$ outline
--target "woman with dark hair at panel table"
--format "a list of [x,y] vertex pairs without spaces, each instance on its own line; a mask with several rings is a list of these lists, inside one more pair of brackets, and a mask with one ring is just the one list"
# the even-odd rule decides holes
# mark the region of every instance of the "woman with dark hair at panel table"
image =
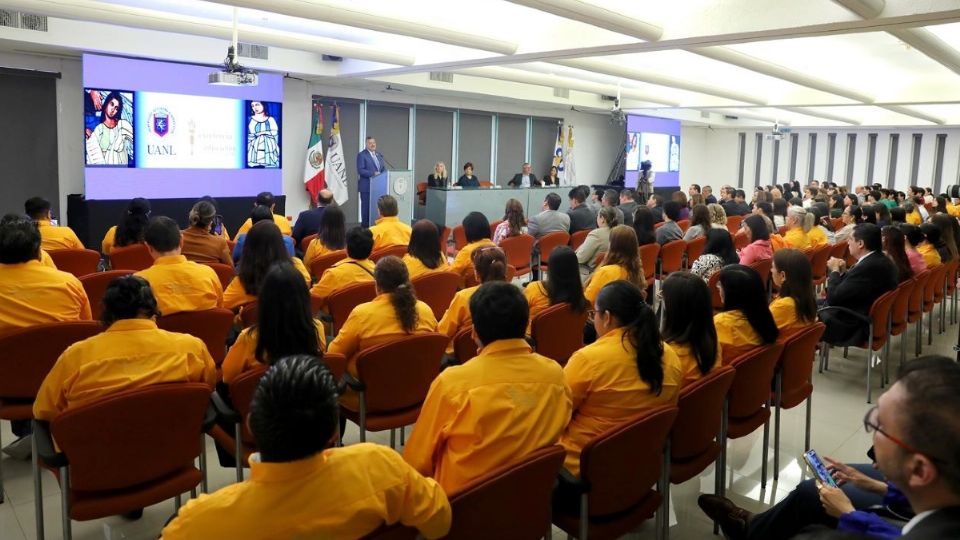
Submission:
[[428,187],[434,187],[441,188],[446,187],[450,184],[450,179],[446,169],[445,163],[442,161],[437,161],[435,165],[433,172],[428,176],[427,181]]
[[532,322],[537,314],[551,306],[562,303],[569,303],[574,312],[581,313],[588,307],[580,277],[579,266],[575,253],[569,246],[559,246],[551,252],[548,262],[547,280],[534,281],[524,288],[524,294],[529,304],[529,320],[526,334],[531,336]]
[[706,283],[694,275],[686,272],[673,272],[667,278],[662,285],[662,338],[672,348],[679,358],[683,375],[681,388],[698,380],[709,373],[713,368],[722,364],[722,353],[714,323],[711,293]]
[[601,288],[596,300],[594,322],[598,339],[574,353],[564,368],[564,375],[573,397],[574,413],[559,443],[568,451],[564,466],[570,473],[579,476],[579,457],[584,446],[597,435],[644,411],[660,406],[677,403],[682,377],[681,365],[676,353],[661,338],[655,313],[646,303],[642,291],[628,281],[614,281]]
[[190,226],[182,232],[182,241],[181,254],[191,261],[199,263],[219,263],[229,265],[234,265],[227,240],[222,236],[214,234],[211,230],[216,216],[216,208],[210,202],[201,200],[194,205],[189,214]]
[[739,251],[739,260],[740,264],[749,265],[759,261],[769,259],[773,257],[773,253],[770,238],[770,234],[766,221],[763,216],[757,214],[748,216],[742,221],[740,234],[744,234],[750,243]]
[[275,223],[269,220],[263,220],[255,224],[246,235],[237,275],[230,283],[223,294],[223,308],[234,309],[256,300],[265,276],[275,262],[290,262],[299,271],[308,287],[311,280],[308,272],[299,259],[290,256],[283,242],[284,237]]
[[511,198],[506,203],[504,216],[502,221],[495,229],[492,240],[495,244],[499,245],[503,239],[510,237],[519,236],[523,234],[526,223],[523,206],[518,200]]
[[138,197],[131,200],[121,215],[118,225],[112,226],[106,233],[102,241],[101,252],[105,255],[109,255],[115,247],[123,247],[136,244],[143,243],[143,236],[146,229],[151,211],[150,200]]
[[708,282],[712,275],[728,264],[739,264],[739,258],[734,248],[732,240],[728,231],[719,229],[713,229],[707,233],[707,240],[702,253],[690,266],[690,271]]
[[437,226],[432,222],[426,219],[422,219],[413,224],[407,252],[402,259],[407,268],[411,279],[424,274],[441,271],[449,271],[450,267],[445,254],[439,250],[440,239]]
[[558,168],[555,166],[551,166],[549,172],[542,178],[542,182],[544,186],[559,186],[560,181]]
[[735,264],[724,267],[720,272],[718,287],[724,310],[714,316],[714,322],[722,349],[724,364],[756,347],[774,342],[780,333],[767,304],[766,290],[758,272],[752,268],[743,265]]
[[774,283],[779,289],[779,295],[769,304],[769,309],[780,332],[784,334],[794,332],[816,321],[816,312],[817,308],[810,261],[802,252],[794,249],[781,249],[774,254],[771,275]]
[[480,183],[478,179],[474,174],[474,167],[472,162],[466,162],[463,167],[464,174],[459,178],[455,184],[455,186],[464,187],[480,187]]
[[[309,243],[303,258],[304,265],[309,268],[315,259],[323,255],[346,249],[346,238],[345,217],[341,208],[337,206],[328,206],[321,217],[320,230],[317,236]],[[321,276],[313,276],[318,278]]]

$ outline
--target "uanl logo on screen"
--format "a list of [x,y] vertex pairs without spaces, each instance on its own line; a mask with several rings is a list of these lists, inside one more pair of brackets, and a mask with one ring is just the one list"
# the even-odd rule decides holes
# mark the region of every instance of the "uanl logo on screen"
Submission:
[[[161,138],[174,132],[176,125],[174,117],[166,108],[159,107],[152,110],[148,118],[148,127],[151,132]],[[176,155],[173,144],[151,144],[147,143],[147,153],[151,155]]]

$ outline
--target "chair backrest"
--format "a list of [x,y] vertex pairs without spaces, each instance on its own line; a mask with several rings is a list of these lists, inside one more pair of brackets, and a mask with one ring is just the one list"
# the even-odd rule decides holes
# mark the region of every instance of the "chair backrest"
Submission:
[[726,226],[731,235],[736,235],[740,228],[744,217],[739,215],[728,215],[727,217]]
[[416,185],[416,192],[418,199],[418,205],[425,205],[426,201],[426,191],[428,184],[427,182],[418,182]]
[[533,247],[536,241],[533,236],[526,234],[505,238],[501,240],[500,247],[505,253],[507,260],[507,264],[514,267],[519,271],[530,267]]
[[654,224],[654,229],[655,231],[664,225],[666,223],[663,221],[661,221]]
[[112,270],[128,270],[139,271],[148,268],[153,265],[153,260],[145,244],[136,244],[113,249],[109,256]]
[[581,230],[572,233],[570,237],[569,244],[573,250],[577,250],[584,242],[586,238],[589,234],[591,230]]
[[80,278],[81,283],[87,295],[94,317],[99,317],[102,305],[102,299],[108,286],[115,278],[125,276],[134,273],[132,270],[114,270],[89,274]]
[[812,369],[817,345],[827,327],[819,321],[792,333],[782,340],[783,347],[778,364],[781,379],[782,399],[781,407],[788,408],[795,406],[808,397],[812,392]]
[[440,228],[439,235],[439,247],[442,254],[447,254],[448,241],[450,237],[451,233],[450,227],[445,226]]
[[606,256],[606,253],[607,252],[603,251],[598,253],[594,260],[594,268],[599,268]]
[[955,284],[958,260],[953,260],[943,264],[941,283],[934,289],[935,302],[940,302],[946,293],[951,281]]
[[834,218],[830,218],[834,230],[836,231],[842,228],[843,227],[843,223],[842,218],[838,217]]
[[815,282],[821,282],[826,279],[827,271],[827,267],[826,265],[833,249],[833,246],[826,244],[813,249],[810,259],[812,268],[812,277]]
[[42,324],[5,333],[0,339],[0,381],[0,398],[33,399],[44,379],[52,368],[61,354],[71,345],[100,333],[103,329],[98,321],[71,321]]
[[736,250],[741,250],[748,246],[750,242],[746,234],[741,234],[737,233],[732,236],[733,243]]
[[449,496],[453,518],[450,531],[445,538],[453,540],[485,540],[490,538],[539,539],[551,526],[551,496],[557,475],[562,465],[565,453],[562,447],[555,445],[538,450],[527,456],[523,456],[521,461],[500,467],[470,482]]
[[[892,328],[901,329],[907,325],[908,319],[908,308],[915,288],[917,284],[916,278],[912,278],[898,285],[896,298],[891,309],[890,315]],[[899,335],[899,331],[893,335]]]
[[926,269],[913,277],[914,287],[911,293],[908,305],[908,322],[915,322],[923,312],[925,295],[927,282],[932,274],[932,269]]
[[847,254],[848,246],[847,242],[843,241],[833,245],[831,249],[830,257],[845,259]]
[[783,343],[776,343],[765,346],[759,346],[747,352],[732,360],[729,365],[736,370],[736,375],[729,394],[729,417],[734,418],[743,418],[751,416],[764,407],[769,398],[775,368],[780,358],[783,348]]
[[50,256],[58,270],[68,272],[79,278],[85,275],[93,273],[97,271],[101,257],[100,253],[96,251],[88,249],[61,249],[57,250],[52,250],[47,252]]
[[677,223],[678,227],[680,228],[682,232],[686,233],[686,232],[690,226],[690,220],[688,219],[684,219],[682,220],[678,220]]
[[464,228],[462,224],[459,224],[454,227],[452,232],[454,240],[454,245],[456,250],[458,251],[462,249],[466,246],[467,242]]
[[531,322],[531,335],[536,345],[536,352],[557,361],[561,366],[565,365],[572,354],[583,347],[583,329],[588,315],[587,308],[581,313],[576,313],[568,303],[561,303],[549,307],[536,315]]
[[61,413],[51,423],[51,434],[70,463],[71,489],[75,491],[98,491],[122,489],[161,479],[193,465],[194,459],[201,453],[200,436],[210,397],[211,387],[202,383],[169,383],[116,393]]
[[318,234],[315,233],[307,236],[303,237],[300,243],[300,250],[305,253],[309,246],[309,245],[313,240],[317,238]]
[[202,311],[183,312],[161,317],[157,320],[158,327],[164,330],[192,335],[203,341],[217,366],[223,362],[226,354],[225,344],[229,333],[233,325],[234,315],[231,310],[223,308],[216,308]]
[[247,328],[255,324],[258,320],[258,302],[255,300],[244,304],[235,308],[238,312],[241,324],[243,328]]
[[550,255],[555,248],[563,245],[567,245],[570,241],[570,236],[568,233],[561,231],[557,231],[546,234],[539,238],[538,242],[540,250],[540,258],[541,264],[546,265],[548,262]]
[[932,308],[935,301],[937,288],[942,289],[944,275],[947,269],[946,264],[942,264],[931,269],[924,288],[923,311],[928,313]]
[[654,243],[643,245],[639,247],[639,252],[646,282],[652,285],[656,272],[656,265],[660,250],[660,245],[654,242]]
[[408,336],[363,350],[356,359],[356,368],[359,381],[365,385],[365,399],[368,413],[387,412],[396,411],[418,406],[424,401],[429,387],[440,371],[440,364],[449,339],[444,335],[436,333],[427,333]]
[[666,274],[676,271],[682,270],[682,257],[686,247],[686,243],[683,239],[678,239],[662,245],[660,251],[661,269],[661,273]]
[[718,283],[719,282],[720,272],[714,272],[708,280],[708,286],[711,291],[713,309],[716,311],[722,310],[724,306],[724,302],[720,295]]
[[439,321],[448,308],[459,287],[460,281],[460,276],[452,272],[431,272],[416,277],[411,280],[417,298],[431,307],[435,317]]
[[638,417],[624,421],[621,425],[605,431],[586,444],[581,453],[580,460],[581,479],[591,485],[588,497],[589,516],[603,516],[620,513],[638,504],[650,491],[660,476],[666,439],[678,413],[677,407],[660,407],[651,410]]
[[950,265],[945,277],[946,290],[946,294],[952,295],[957,284],[957,273],[960,268],[960,260],[954,260],[949,263]]
[[454,355],[460,364],[464,364],[478,354],[477,346],[472,337],[472,325],[458,331],[453,341],[454,347]]
[[322,255],[314,259],[310,264],[310,273],[315,279],[319,280],[325,270],[347,257],[346,250],[339,250]]
[[408,249],[406,245],[393,245],[391,246],[386,246],[371,253],[370,258],[373,262],[377,262],[382,258],[389,256],[395,256],[401,258],[406,254]]
[[376,287],[373,281],[354,284],[336,291],[330,295],[327,301],[329,312],[333,319],[333,326],[334,334],[338,333],[340,329],[353,309],[360,304],[372,301],[376,296]]
[[895,289],[882,295],[875,300],[870,309],[869,315],[873,322],[873,337],[872,344],[873,350],[879,350],[881,346],[885,343],[889,335],[887,325],[889,321],[893,305],[897,297],[897,290]]
[[761,278],[762,283],[766,286],[769,281],[773,262],[772,258],[767,258],[756,261],[747,266],[757,271]]
[[[227,386],[231,404],[240,418],[244,420],[240,422],[241,426],[241,439],[245,444],[256,446],[256,441],[245,420],[249,416],[253,397],[260,380],[270,367],[265,365],[261,365],[242,373]],[[232,430],[229,435],[233,436]]]
[[715,366],[711,372],[689,385],[681,389],[678,402],[679,411],[671,433],[671,460],[676,461],[689,460],[706,453],[716,446],[716,439],[720,432],[724,402],[735,377],[735,370],[728,366]]
[[481,187],[486,187],[488,188],[493,186],[493,182],[489,180],[480,180],[479,183]]
[[202,263],[210,267],[215,271],[223,289],[226,289],[236,275],[235,268],[231,265],[213,262]]
[[688,268],[702,253],[706,242],[706,236],[705,235],[696,238],[686,243],[685,250],[687,264]]
[[784,236],[788,230],[787,226],[784,225],[784,226],[779,227],[777,232],[780,236]]

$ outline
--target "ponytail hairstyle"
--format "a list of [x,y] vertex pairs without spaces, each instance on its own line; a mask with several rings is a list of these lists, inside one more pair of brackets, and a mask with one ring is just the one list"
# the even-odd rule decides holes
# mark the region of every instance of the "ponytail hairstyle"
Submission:
[[102,300],[102,309],[101,321],[107,328],[118,320],[142,318],[155,318],[161,316],[155,297],[149,284],[144,278],[134,275],[114,278],[108,285]]
[[216,215],[216,208],[209,201],[201,200],[196,203],[192,208],[189,214],[189,221],[191,226],[207,231],[213,222]]
[[701,374],[706,374],[715,366],[718,347],[718,339],[713,319],[711,291],[704,280],[697,276],[688,272],[673,272],[663,283],[662,289],[663,305],[663,320],[662,337],[664,341],[690,346]]
[[149,217],[151,210],[150,202],[144,198],[134,198],[130,202],[121,217],[116,229],[114,245],[120,247],[142,243],[144,234],[149,221]]
[[507,281],[506,275],[507,271],[507,262],[505,253],[501,248],[493,246],[486,246],[475,250],[472,254],[472,260],[477,281],[482,284],[491,281]]
[[814,226],[822,226],[826,231],[835,232],[831,219],[829,219],[830,212],[825,203],[818,202],[811,205],[810,209],[808,210],[808,214],[813,214],[815,218],[815,222]]
[[817,309],[814,288],[812,280],[812,269],[811,264],[807,256],[797,249],[780,249],[774,253],[773,264],[778,271],[784,272],[785,278],[781,285],[779,294],[781,298],[789,297],[794,299],[796,314],[800,322],[815,322]]
[[272,264],[262,279],[258,296],[255,357],[259,362],[270,365],[284,357],[294,355],[322,356],[316,325],[311,308],[309,292],[302,274],[288,261],[280,261]]
[[719,282],[723,291],[724,311],[740,310],[751,326],[761,339],[764,344],[769,344],[775,341],[779,334],[779,330],[769,309],[766,299],[766,291],[759,274],[756,270],[750,267],[738,264],[731,264],[722,268],[719,273]]
[[[641,262],[637,237],[633,228],[625,225],[617,225],[610,230],[608,250],[600,266],[614,265],[623,267],[628,273],[627,280],[636,285],[644,292],[647,287]],[[703,232],[710,232],[709,227]]]
[[377,262],[374,272],[374,277],[378,292],[382,294],[391,294],[391,303],[404,331],[412,334],[416,328],[419,317],[417,310],[417,299],[409,279],[409,274],[405,264],[397,256],[387,256]]
[[664,348],[658,327],[657,317],[645,300],[643,292],[635,285],[627,281],[619,280],[605,285],[599,293],[596,302],[596,312],[601,313],[606,312],[613,316],[626,331],[623,337],[629,340],[636,352],[636,361],[640,378],[649,385],[653,394],[660,395],[662,390],[664,377],[663,360]]

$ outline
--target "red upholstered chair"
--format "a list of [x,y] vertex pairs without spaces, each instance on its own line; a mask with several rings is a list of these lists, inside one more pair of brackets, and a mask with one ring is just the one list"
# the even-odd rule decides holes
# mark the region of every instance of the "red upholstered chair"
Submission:
[[459,224],[454,227],[452,231],[454,242],[454,246],[455,250],[454,253],[458,252],[462,249],[467,245],[467,241],[464,228],[462,224]]
[[830,257],[844,259],[846,259],[848,249],[848,245],[846,241],[832,245],[831,250]]
[[126,246],[113,249],[109,256],[110,263],[113,270],[131,270],[135,272],[148,268],[153,265],[153,260],[145,244],[133,244],[135,245]]
[[236,275],[236,272],[233,266],[221,263],[210,262],[203,264],[213,269],[216,273],[223,289],[226,289]]
[[370,254],[370,258],[373,262],[377,262],[382,258],[389,256],[395,256],[401,258],[407,253],[407,245],[392,245],[377,250]]
[[338,250],[333,252],[325,254],[315,258],[309,265],[309,271],[314,280],[319,280],[325,271],[325,270],[347,257],[346,250]]
[[922,348],[922,330],[921,328],[926,286],[932,274],[932,269],[927,269],[914,276],[914,287],[911,293],[908,304],[907,319],[908,324],[916,324],[915,331],[916,342],[915,355],[920,356]]
[[227,336],[233,326],[234,314],[231,310],[223,308],[215,308],[209,310],[189,312],[183,312],[161,317],[157,320],[158,327],[164,330],[192,335],[203,340],[218,369],[225,358]]
[[98,268],[101,258],[100,252],[88,249],[61,249],[59,250],[52,250],[47,252],[50,256],[58,270],[71,273],[78,278],[96,272]]
[[[101,325],[95,321],[73,321],[42,324],[9,332],[0,337],[0,348],[3,352],[0,356],[0,420],[31,420],[33,403],[41,384],[62,353],[73,344],[93,336],[102,331]],[[2,467],[0,469],[0,504],[4,499]],[[0,440],[0,448],[4,444]]]
[[686,232],[690,226],[690,221],[689,219],[685,219],[683,220],[678,220],[677,223],[678,226],[684,234]]
[[732,360],[729,365],[737,371],[728,396],[727,417],[722,451],[720,472],[721,478],[721,487],[725,486],[726,440],[740,438],[750,434],[760,427],[764,428],[761,486],[766,487],[770,411],[769,406],[770,395],[775,369],[783,349],[783,343],[776,343],[766,346],[760,346]]
[[825,324],[818,322],[778,339],[784,346],[774,374],[774,388],[771,405],[775,408],[774,453],[774,481],[778,480],[779,469],[780,417],[781,409],[795,408],[806,400],[805,451],[810,449],[810,427],[812,394],[813,390],[812,379],[813,364],[815,360],[817,345],[825,329]]
[[366,441],[366,431],[391,430],[391,446],[394,446],[394,430],[415,423],[430,385],[439,373],[441,361],[449,340],[443,334],[429,333],[408,336],[361,351],[356,359],[356,378],[348,372],[344,374],[345,383],[359,395],[357,408],[341,399],[341,411],[344,416],[359,426],[361,443]]
[[488,188],[492,187],[493,185],[492,181],[486,180],[481,180],[479,183],[481,187]]
[[[662,479],[663,515],[669,515],[669,496],[670,484],[680,484],[696,476],[719,459],[721,453],[722,425],[726,398],[735,376],[735,370],[727,366],[716,366],[705,376],[681,389],[678,404],[679,411],[673,426],[670,437],[668,459],[664,459],[664,470]],[[715,474],[715,493],[721,493],[720,476]],[[665,538],[667,533],[668,520],[662,520]]]
[[109,284],[116,278],[132,274],[133,270],[111,270],[113,271],[100,272],[86,275],[80,278],[81,283],[83,286],[91,306],[94,318],[100,317],[102,299]]
[[411,280],[417,298],[430,306],[436,319],[439,321],[448,308],[459,287],[460,281],[460,276],[452,272],[431,272],[416,277]]
[[451,233],[450,227],[445,226],[440,228],[439,235],[439,243],[440,251],[443,255],[447,253],[448,241],[450,237]]
[[949,272],[945,278],[946,289],[946,293],[951,299],[951,316],[950,320],[952,325],[956,322],[957,310],[957,271],[960,270],[960,261],[953,261],[956,266],[953,270]]
[[655,279],[658,259],[660,251],[660,245],[654,242],[650,244],[646,244],[639,247],[639,252],[644,273],[645,280],[648,286],[653,284]]
[[427,182],[418,182],[416,185],[416,193],[419,206],[425,206],[426,202],[426,192],[428,184]]
[[[789,229],[785,226],[782,226],[778,228],[778,233],[780,236],[784,236],[788,230]],[[729,225],[729,221],[728,219],[728,223]]]
[[844,226],[843,223],[842,218],[838,217],[834,218],[829,218],[831,219],[831,223],[835,231],[839,230]]
[[[211,388],[203,383],[171,383],[120,392],[65,411],[49,422],[34,422],[34,438],[36,445],[34,468],[41,462],[48,468],[58,469],[62,501],[64,538],[71,538],[71,520],[84,521],[127,513],[174,497],[179,508],[182,493],[192,490],[205,479],[204,433],[212,421],[212,415],[207,415]],[[35,496],[38,526],[42,527],[42,482],[35,482]],[[200,457],[200,469],[195,468],[194,461]],[[53,438],[57,442],[59,452],[53,448]]]
[[771,257],[770,259],[764,259],[756,261],[748,266],[754,269],[760,274],[761,280],[769,294],[772,289],[773,284],[770,278],[772,270],[773,261]]
[[746,235],[742,233],[737,233],[733,235],[732,239],[736,250],[741,250],[749,245],[750,241]]
[[662,499],[661,494],[652,488],[661,478],[661,466],[668,435],[678,412],[677,407],[660,407],[632,419],[625,419],[622,425],[612,428],[597,436],[583,448],[580,458],[581,477],[578,479],[561,469],[561,492],[579,493],[579,505],[556,499],[553,508],[553,523],[566,532],[580,539],[615,539],[627,534],[644,521],[655,515]]
[[701,255],[706,243],[706,236],[700,236],[686,243],[684,259],[684,268],[689,269],[697,258]]
[[664,225],[665,222],[661,221],[654,224],[654,229],[655,231]]
[[533,247],[536,241],[531,235],[525,234],[509,237],[503,239],[500,244],[500,248],[503,249],[507,259],[507,264],[515,268],[515,276],[521,276],[530,274],[532,270],[532,255]]
[[931,269],[931,274],[926,283],[924,291],[923,312],[927,313],[928,331],[928,346],[932,346],[933,324],[933,309],[937,302],[938,295],[942,298],[945,274],[948,272],[948,264],[942,264]]
[[588,230],[581,230],[575,232],[571,234],[569,242],[570,247],[574,250],[577,250],[584,242],[590,231]]
[[940,307],[940,312],[938,334],[943,333],[946,329],[946,306],[945,299],[947,298],[949,285],[952,281],[955,287],[957,270],[959,261],[953,260],[943,264],[944,268],[943,272],[942,283],[934,288],[934,300]]
[[478,348],[472,337],[472,325],[459,331],[454,338],[454,354],[459,364],[463,364],[478,355]]
[[230,401],[230,405],[215,391],[212,396],[212,401],[218,415],[224,422],[234,426],[233,431],[229,432],[219,425],[215,425],[210,431],[211,437],[224,449],[230,452],[236,460],[235,466],[237,483],[243,481],[243,467],[249,467],[249,457],[258,450],[256,442],[245,420],[249,414],[253,396],[259,382],[263,375],[267,370],[269,366],[259,366],[243,373],[227,385]]
[[891,308],[890,317],[890,339],[895,336],[901,336],[900,343],[900,367],[904,363],[906,355],[905,348],[905,332],[909,328],[908,315],[909,306],[915,289],[917,285],[917,279],[915,277],[899,284],[897,291],[897,296]]
[[376,296],[376,287],[374,281],[357,283],[336,291],[330,295],[327,301],[329,312],[333,320],[333,335],[335,336],[346,321],[351,311],[357,306],[364,303],[372,301]]
[[744,216],[734,215],[728,215],[727,217],[726,226],[731,235],[736,235],[740,229]]
[[679,239],[662,245],[660,251],[660,270],[657,277],[661,280],[665,279],[667,275],[673,272],[683,270],[683,255],[686,249],[686,241]]
[[531,334],[537,353],[555,360],[563,367],[572,354],[583,347],[583,330],[589,311],[585,308],[582,313],[576,313],[567,302],[548,307],[533,318],[531,325]]
[[[254,300],[236,308],[242,327],[247,328],[255,324],[258,319],[258,302]],[[311,296],[311,300],[316,297]]]
[[714,272],[708,280],[708,286],[711,291],[712,303],[714,311],[718,312],[723,310],[724,304],[719,292],[719,284],[718,286],[720,272]]
[[539,269],[545,273],[548,269],[548,265],[549,257],[553,250],[557,247],[570,244],[570,235],[562,230],[544,235],[537,241],[539,248]]
[[317,239],[318,234],[312,234],[303,238],[300,243],[300,250],[305,253],[309,245],[316,237]]
[[826,281],[827,275],[827,262],[834,248],[835,247],[828,244],[814,248],[810,257],[813,281],[815,286],[823,285]]

